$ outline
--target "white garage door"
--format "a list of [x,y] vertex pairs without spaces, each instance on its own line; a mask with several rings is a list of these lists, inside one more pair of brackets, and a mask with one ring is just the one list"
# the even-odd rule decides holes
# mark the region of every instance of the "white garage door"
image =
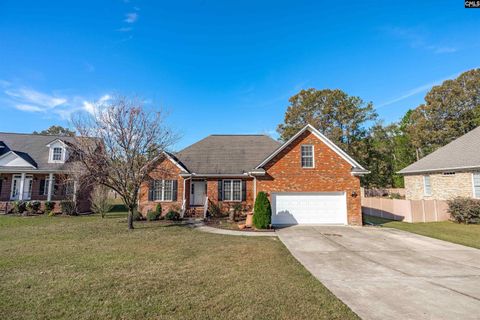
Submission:
[[347,224],[346,196],[344,192],[333,192],[329,193],[272,193],[272,225],[278,225],[307,224]]

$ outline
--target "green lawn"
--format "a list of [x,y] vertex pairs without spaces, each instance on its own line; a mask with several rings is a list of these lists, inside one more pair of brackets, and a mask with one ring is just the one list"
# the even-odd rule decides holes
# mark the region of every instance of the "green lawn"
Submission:
[[297,262],[277,238],[256,238],[227,236],[210,234],[179,225],[167,225],[163,222],[137,223],[135,231],[127,231],[124,213],[114,213],[105,219],[95,216],[71,217],[22,217],[0,216],[0,319],[212,319],[357,319],[356,315],[332,294]]
[[480,225],[468,225],[455,223],[450,221],[421,223],[409,223],[390,220],[372,216],[364,215],[364,221],[379,225],[398,229],[430,237],[468,246],[480,249]]

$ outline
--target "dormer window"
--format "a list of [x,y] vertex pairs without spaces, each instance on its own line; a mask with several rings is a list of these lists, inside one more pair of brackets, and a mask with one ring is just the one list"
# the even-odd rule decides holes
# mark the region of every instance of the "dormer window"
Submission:
[[62,161],[63,149],[64,148],[59,147],[55,147],[53,148],[52,159],[54,161]]
[[47,147],[49,147],[49,163],[63,163],[66,161],[67,157],[67,151],[65,143],[62,141],[58,139],[48,144]]

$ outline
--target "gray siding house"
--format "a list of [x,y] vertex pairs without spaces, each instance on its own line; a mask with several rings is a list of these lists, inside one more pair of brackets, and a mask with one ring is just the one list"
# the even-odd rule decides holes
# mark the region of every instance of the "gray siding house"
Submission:
[[419,200],[423,199],[428,200],[447,200],[458,197],[480,198],[480,127],[478,127],[425,157],[398,172],[404,175],[405,180],[406,198],[412,200]]

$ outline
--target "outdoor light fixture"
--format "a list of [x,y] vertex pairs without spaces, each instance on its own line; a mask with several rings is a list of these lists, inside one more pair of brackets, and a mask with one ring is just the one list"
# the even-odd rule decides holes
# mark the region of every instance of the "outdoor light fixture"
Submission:
[[354,190],[351,194],[352,197],[357,197],[357,194]]

